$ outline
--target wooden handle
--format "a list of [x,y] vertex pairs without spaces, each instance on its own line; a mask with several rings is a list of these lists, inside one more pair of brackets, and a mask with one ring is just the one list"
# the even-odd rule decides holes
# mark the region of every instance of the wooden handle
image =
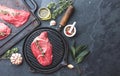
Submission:
[[67,9],[65,13],[60,22],[61,27],[62,26],[65,26],[67,22],[69,19],[69,18],[71,15],[73,11],[73,6],[71,4]]

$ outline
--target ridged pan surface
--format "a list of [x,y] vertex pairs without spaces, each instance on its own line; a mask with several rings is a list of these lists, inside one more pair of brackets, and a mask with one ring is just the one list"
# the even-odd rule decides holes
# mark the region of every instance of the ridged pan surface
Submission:
[[[62,63],[67,62],[68,48],[68,46],[65,40],[61,34],[61,33],[54,29],[46,27],[43,27],[35,30],[29,35],[28,36],[26,39],[23,48],[24,46],[23,50],[23,54],[25,58],[26,61],[31,68],[36,72],[47,73],[51,73],[56,71],[62,67],[63,66]],[[52,49],[53,55],[53,60],[51,65],[45,67],[39,64],[38,62],[32,53],[31,48],[30,46],[32,42],[34,39],[35,38],[40,35],[41,31],[42,33],[43,31],[47,31],[48,33],[48,37],[53,47],[53,51]]]

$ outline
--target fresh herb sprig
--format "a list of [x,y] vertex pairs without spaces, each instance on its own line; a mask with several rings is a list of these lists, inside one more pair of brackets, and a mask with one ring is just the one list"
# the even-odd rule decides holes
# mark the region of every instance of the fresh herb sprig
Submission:
[[50,2],[47,6],[51,11],[52,15],[52,19],[54,19],[66,9],[67,9],[68,6],[72,5],[73,1],[74,0],[59,0],[58,3],[52,2]]
[[85,45],[83,45],[75,46],[75,42],[73,42],[73,45],[71,47],[71,52],[72,56],[76,63],[81,63],[84,59],[84,58],[91,52],[87,50],[87,46]]
[[4,32],[0,32],[0,36],[5,36],[5,33]]
[[10,57],[13,53],[17,53],[18,52],[18,48],[13,48],[4,53],[0,59],[9,59]]
[[35,43],[37,47],[42,54],[42,55],[44,58],[45,54],[43,50],[39,44],[39,43],[38,39]]

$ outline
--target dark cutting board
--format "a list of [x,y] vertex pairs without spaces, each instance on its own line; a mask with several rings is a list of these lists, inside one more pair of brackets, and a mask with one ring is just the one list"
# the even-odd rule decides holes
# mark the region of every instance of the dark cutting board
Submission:
[[[2,40],[0,40],[0,55],[1,55],[10,48],[22,39],[29,33],[39,25],[40,23],[36,17],[31,14],[27,22],[22,26],[17,28],[13,25],[6,22],[0,19],[0,22],[3,22],[4,23],[12,29],[12,31],[10,35],[6,38]],[[6,6],[10,8],[22,10],[28,11],[26,6],[25,5],[22,0],[0,0],[0,5],[2,5]]]

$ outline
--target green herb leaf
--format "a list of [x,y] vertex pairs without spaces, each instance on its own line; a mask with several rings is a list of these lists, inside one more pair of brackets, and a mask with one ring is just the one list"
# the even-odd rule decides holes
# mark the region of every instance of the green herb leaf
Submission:
[[75,47],[76,47],[76,41],[74,39],[72,42],[72,46]]
[[72,46],[71,49],[71,53],[73,57],[74,60],[75,58],[75,56],[76,52],[75,47]]
[[50,2],[47,6],[47,8],[51,9],[54,8],[55,10],[56,6],[56,3],[54,2]]
[[76,63],[81,63],[84,59],[89,53],[91,51],[87,51],[87,47],[89,46],[84,45],[80,45],[76,46],[75,43],[75,41],[73,41],[71,49],[71,53],[73,58]]
[[80,46],[76,47],[76,51],[82,50],[80,51],[86,50],[88,46],[84,45],[78,45]]
[[85,57],[89,54],[89,51],[86,50],[82,52],[75,58],[75,60],[77,63],[81,63]]
[[10,57],[13,53],[17,53],[18,52],[18,48],[13,48],[9,50],[3,54],[3,55],[0,59],[9,59]]
[[83,51],[87,49],[87,46],[85,45],[80,45],[76,47],[76,56],[77,56]]
[[48,7],[50,9],[52,14],[52,18],[54,19],[66,9],[67,9],[67,7],[71,5],[73,2],[73,0],[59,0],[58,3],[52,2],[51,2],[47,5],[47,9]]

